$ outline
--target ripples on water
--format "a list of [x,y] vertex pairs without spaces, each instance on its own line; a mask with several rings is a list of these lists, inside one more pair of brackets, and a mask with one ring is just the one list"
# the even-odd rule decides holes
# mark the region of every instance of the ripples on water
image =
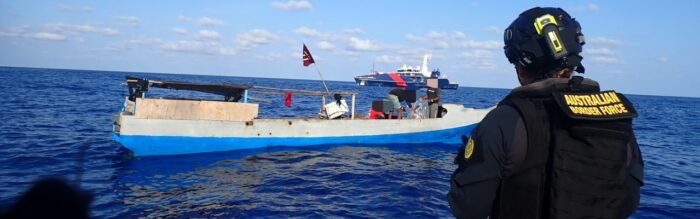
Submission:
[[642,190],[642,202],[637,217],[642,218],[663,218],[672,217],[677,218],[681,217],[696,218],[700,215],[700,187],[700,147],[700,124],[698,120],[700,116],[700,99],[696,98],[663,97],[647,96],[633,96],[630,101],[634,102],[640,116],[635,122],[635,131],[644,156],[645,164],[645,185]]
[[[121,85],[126,74],[108,72],[14,68],[0,68],[0,90],[4,95],[0,117],[0,205],[6,207],[35,180],[45,176],[61,176],[95,194],[92,215],[96,217],[272,217],[288,216],[309,217],[347,217],[420,218],[451,217],[445,196],[449,185],[449,176],[455,167],[451,164],[457,146],[439,145],[368,147],[331,146],[325,147],[275,148],[192,155],[135,158],[110,139],[111,119],[120,107],[127,92]],[[700,214],[700,199],[697,194],[700,187],[698,147],[700,128],[700,98],[633,96],[629,97],[635,104],[641,116],[635,122],[635,130],[645,158],[646,172],[640,207],[634,218],[695,217]],[[284,85],[290,88],[319,90],[319,81],[132,73],[138,76],[168,80],[181,80],[197,82],[240,82],[266,86]],[[293,108],[282,107],[283,98],[275,96],[256,96],[269,102],[261,102],[261,117],[313,116],[320,106],[320,99],[294,96]],[[445,102],[455,102],[478,108],[490,107],[509,91],[501,89],[461,88],[456,91],[444,91]],[[365,113],[373,99],[385,98],[387,88],[360,88],[349,82],[330,82],[331,89],[360,92],[357,113]],[[154,91],[162,96],[193,96],[203,98],[218,98],[210,95],[178,91]]]
[[[416,217],[433,217],[445,214],[444,190],[448,188],[444,183],[444,176],[449,174],[450,164],[433,158],[451,159],[451,151],[414,148],[411,150],[422,150],[432,154],[406,153],[385,148],[347,147],[334,147],[271,152],[231,159],[224,159],[189,170],[167,175],[155,174],[139,179],[124,179],[130,193],[124,197],[124,203],[135,211],[133,216],[159,216],[174,215],[190,217],[212,216],[239,217],[282,215],[308,217],[386,217],[395,218]],[[164,160],[143,161],[142,166],[152,162],[160,164]],[[128,183],[132,180],[139,183]]]

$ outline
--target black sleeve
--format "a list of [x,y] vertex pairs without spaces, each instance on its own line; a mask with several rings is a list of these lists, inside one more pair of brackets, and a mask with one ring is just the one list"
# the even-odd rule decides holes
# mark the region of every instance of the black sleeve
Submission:
[[637,142],[633,134],[630,142],[628,146],[630,147],[628,156],[631,156],[628,165],[629,174],[630,173],[625,182],[629,192],[627,198],[630,200],[623,203],[629,203],[629,205],[621,207],[627,212],[626,215],[628,216],[634,213],[639,206],[640,196],[640,187],[644,185],[644,165],[642,156],[641,151]]
[[632,138],[630,144],[630,154],[631,158],[629,162],[630,175],[631,174],[642,186],[644,183],[644,164],[641,151],[637,142],[636,138],[633,132]]
[[[456,218],[479,218],[481,219],[486,218],[491,215],[492,204],[498,188],[500,180],[496,178],[490,179],[473,183],[467,186],[463,186],[462,189],[451,189],[448,195],[448,201],[453,214]],[[460,187],[456,181],[452,179],[451,184],[451,188]]]
[[504,138],[512,136],[504,136],[504,130],[513,130],[517,121],[509,120],[512,118],[520,118],[511,114],[516,113],[511,107],[503,106],[495,109],[489,113],[477,127],[473,130],[470,138],[473,143],[471,155],[464,150],[469,151],[467,148],[468,142],[461,148],[454,162],[460,165],[451,178],[451,186],[448,196],[448,200],[453,213],[457,218],[485,218],[490,215],[493,203],[496,197],[502,175],[503,166],[507,159],[505,150],[509,141]]

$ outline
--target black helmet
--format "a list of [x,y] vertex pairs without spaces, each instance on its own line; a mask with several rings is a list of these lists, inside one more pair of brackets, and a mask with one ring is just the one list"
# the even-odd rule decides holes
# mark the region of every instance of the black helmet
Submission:
[[504,32],[504,48],[505,54],[509,61],[514,64],[519,63],[527,69],[550,71],[559,68],[570,68],[582,74],[585,70],[581,63],[583,58],[580,54],[585,43],[580,24],[561,8],[553,8],[549,7],[545,8],[535,7],[524,12],[519,15]]

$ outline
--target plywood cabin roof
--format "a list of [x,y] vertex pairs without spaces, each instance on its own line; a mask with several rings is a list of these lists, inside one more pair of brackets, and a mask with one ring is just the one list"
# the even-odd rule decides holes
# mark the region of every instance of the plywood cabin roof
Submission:
[[170,81],[151,81],[151,86],[153,87],[170,89],[183,90],[187,90],[203,92],[222,95],[230,95],[236,93],[240,93],[245,90],[252,88],[252,85],[242,84],[202,84],[182,82]]
[[324,95],[339,94],[346,96],[357,95],[353,92],[335,91],[329,92],[279,88],[260,86],[255,86],[248,84],[208,84],[173,81],[167,81],[151,80],[129,76],[126,76],[127,84],[135,84],[143,82],[148,82],[148,86],[152,87],[168,89],[197,91],[227,96],[235,94],[242,94],[243,91],[252,89],[261,90],[268,90],[266,91],[257,91],[257,93],[277,93],[294,92],[299,95],[318,95],[322,96]]

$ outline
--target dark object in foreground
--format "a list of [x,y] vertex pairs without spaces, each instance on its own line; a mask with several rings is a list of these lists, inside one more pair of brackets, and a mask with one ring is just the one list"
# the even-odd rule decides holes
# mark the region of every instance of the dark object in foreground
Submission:
[[64,180],[56,178],[45,178],[35,183],[29,190],[25,192],[6,214],[2,215],[2,218],[12,219],[13,218],[40,218],[44,219],[53,218],[72,218],[76,219],[83,218],[89,218],[89,209],[92,197],[89,193],[82,191],[67,184]]

